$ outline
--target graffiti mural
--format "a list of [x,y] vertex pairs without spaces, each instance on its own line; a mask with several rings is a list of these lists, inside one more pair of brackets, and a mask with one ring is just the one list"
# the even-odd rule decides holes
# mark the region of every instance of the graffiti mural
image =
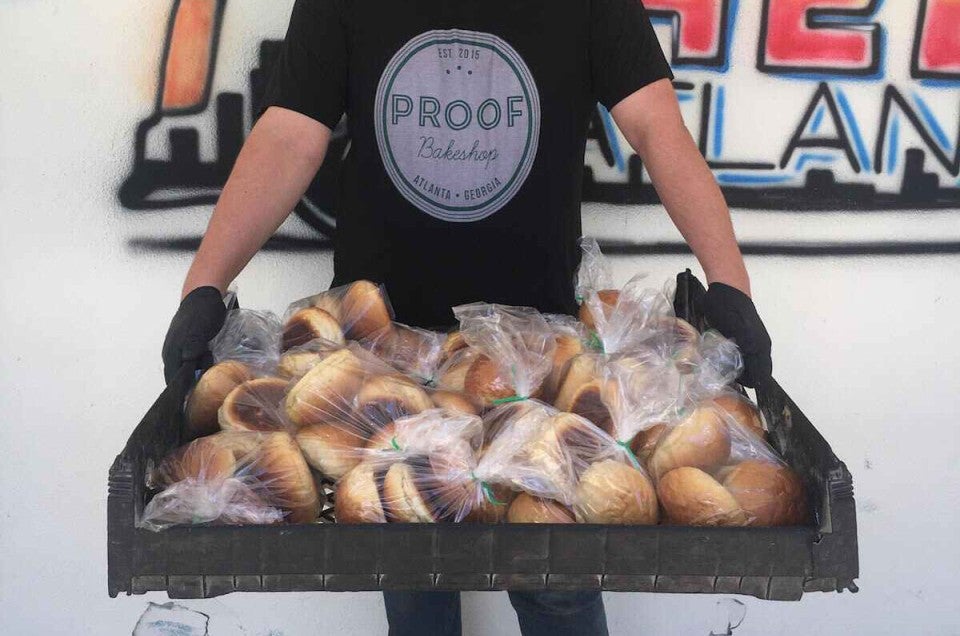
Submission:
[[[686,122],[732,207],[760,211],[869,212],[960,209],[960,0],[930,0],[894,5],[880,0],[645,0],[675,72],[675,85]],[[214,203],[242,146],[278,51],[282,34],[253,34],[258,55],[240,85],[216,92],[213,79],[226,62],[219,59],[227,0],[176,0],[171,8],[154,112],[136,128],[134,167],[119,192],[123,206],[132,210],[160,210]],[[598,105],[589,126],[583,189],[585,202],[621,205],[653,204],[659,200],[642,164],[616,128],[609,113]],[[324,237],[335,234],[340,161],[349,147],[349,125],[341,120],[324,165],[295,212]],[[834,252],[904,253],[917,250],[960,252],[960,241],[918,247],[893,235],[887,241],[836,246]],[[756,253],[789,253],[796,248],[757,245],[744,250]],[[202,159],[201,135],[215,136],[212,155]],[[662,246],[651,251],[670,252],[683,246]],[[289,240],[283,249],[307,248]],[[191,248],[195,242],[181,240],[178,247]],[[193,121],[199,113],[207,124]]]

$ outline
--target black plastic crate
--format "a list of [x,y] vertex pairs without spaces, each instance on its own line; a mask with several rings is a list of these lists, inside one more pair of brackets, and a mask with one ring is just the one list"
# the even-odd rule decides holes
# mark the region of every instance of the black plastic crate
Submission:
[[[206,598],[237,591],[488,590],[594,589],[611,591],[744,594],[771,600],[798,600],[804,592],[857,590],[858,562],[855,506],[851,475],[828,444],[777,383],[772,382],[758,393],[758,400],[770,429],[771,443],[804,479],[813,516],[809,526],[774,528],[704,528],[665,526],[414,524],[342,525],[327,523],[280,526],[203,526],[174,528],[158,533],[136,528],[149,494],[145,486],[145,468],[181,443],[183,401],[193,375],[185,368],[151,407],[110,469],[108,505],[108,594],[166,591],[171,598]],[[701,308],[704,286],[688,271],[677,276],[675,311],[701,329],[704,325]]]

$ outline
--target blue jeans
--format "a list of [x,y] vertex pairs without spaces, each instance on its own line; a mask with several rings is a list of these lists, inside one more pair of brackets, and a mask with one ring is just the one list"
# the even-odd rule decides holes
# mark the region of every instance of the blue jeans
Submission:
[[[517,614],[522,636],[608,636],[606,618],[601,594],[597,592],[509,592],[510,600]],[[461,636],[461,609],[459,592],[394,592],[384,591],[384,597],[390,636]]]

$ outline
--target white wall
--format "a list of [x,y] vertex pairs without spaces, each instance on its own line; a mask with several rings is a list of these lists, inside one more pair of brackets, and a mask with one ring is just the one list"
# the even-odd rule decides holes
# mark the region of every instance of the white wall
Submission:
[[[187,251],[143,248],[143,241],[197,236],[209,215],[209,206],[134,212],[121,206],[116,195],[132,164],[135,124],[152,113],[170,3],[74,2],[8,0],[0,8],[0,449],[0,632],[7,634],[116,634],[130,632],[150,601],[164,602],[162,594],[111,599],[106,594],[106,477],[108,467],[141,415],[161,389],[160,347],[188,261]],[[960,507],[960,350],[956,330],[960,261],[955,252],[940,256],[748,256],[756,298],[775,342],[775,374],[854,472],[860,529],[860,594],[810,594],[799,603],[769,603],[742,597],[748,613],[735,634],[960,634],[957,614]],[[380,598],[375,594],[245,595],[182,604],[211,615],[210,634],[287,635],[319,633],[385,634]],[[740,6],[732,72],[727,75],[729,114],[726,138],[729,155],[778,157],[792,126],[817,83],[756,78],[753,62],[760,3],[746,0]],[[907,208],[884,213],[856,212],[841,214],[734,211],[743,242],[960,241],[960,209],[932,212]],[[612,634],[706,634],[717,628],[718,596],[608,595],[607,602]],[[238,280],[245,305],[280,309],[291,299],[322,289],[331,277],[330,255],[273,251],[260,254]],[[242,87],[261,36],[282,34],[290,3],[229,0],[214,92]],[[891,47],[888,80],[926,95],[951,139],[957,130],[960,90],[924,87],[909,80],[906,64],[916,11],[898,0],[881,9]],[[588,204],[584,220],[589,234],[639,243],[678,240],[660,209]],[[518,633],[504,594],[472,594],[465,599],[465,634]],[[620,275],[646,269],[658,283],[695,262],[689,256],[618,257]],[[855,108],[876,119],[882,81],[843,83]],[[211,157],[210,120],[201,115],[194,117]],[[282,229],[287,236],[314,236],[295,218]],[[678,73],[688,79],[719,81],[708,73]],[[876,182],[894,192],[896,173]],[[956,184],[956,176],[940,170],[942,184]],[[871,140],[877,132],[864,122],[864,136]],[[854,177],[838,164],[837,175]]]

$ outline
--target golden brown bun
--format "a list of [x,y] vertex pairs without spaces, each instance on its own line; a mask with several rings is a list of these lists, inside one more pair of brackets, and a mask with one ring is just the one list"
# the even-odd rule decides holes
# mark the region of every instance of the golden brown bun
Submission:
[[285,351],[294,347],[300,346],[319,338],[338,344],[345,344],[344,335],[338,322],[330,313],[316,306],[312,306],[300,310],[293,314],[284,325],[282,335],[282,349]]
[[761,439],[765,439],[765,433],[761,417],[758,409],[747,399],[742,397],[731,395],[722,395],[712,400],[714,406],[720,409],[741,425],[741,427],[755,434]]
[[601,380],[595,380],[582,386],[574,392],[568,410],[569,412],[585,418],[607,433],[612,434],[614,429],[612,417],[602,398]]
[[[600,290],[597,294],[602,304],[604,316],[608,318],[613,309],[615,308],[618,302],[620,293],[619,290]],[[592,331],[596,331],[596,325],[594,317],[586,300],[580,306],[579,316],[581,321],[586,327]]]
[[466,372],[464,383],[464,392],[479,399],[486,404],[490,404],[495,400],[511,397],[515,394],[515,388],[508,378],[503,378],[498,364],[485,355],[481,355],[475,359]]
[[384,479],[383,488],[383,501],[386,507],[388,519],[392,522],[415,523],[435,523],[436,519],[432,511],[420,491],[422,483],[422,476],[409,463],[395,463],[389,468]]
[[200,438],[170,453],[160,464],[154,475],[153,481],[157,487],[162,488],[186,479],[201,481],[214,481],[232,476],[238,466],[236,455],[230,447],[223,444],[217,435]]
[[251,471],[268,487],[273,501],[287,512],[285,519],[288,523],[310,523],[317,519],[322,503],[310,470],[297,443],[290,434],[278,433],[266,433]]
[[350,409],[350,405],[361,385],[364,373],[361,361],[348,349],[340,349],[331,353],[318,363],[291,388],[284,402],[284,409],[291,422],[299,426],[321,422],[331,418],[343,417]]
[[438,390],[431,393],[431,398],[435,407],[445,409],[449,411],[471,415],[480,415],[480,408],[475,401],[465,394],[452,391],[442,390]]
[[546,420],[539,434],[527,444],[524,453],[526,462],[533,466],[560,492],[571,492],[575,486],[577,476],[576,471],[584,466],[597,451],[597,436],[585,422],[577,416],[567,413],[559,413]]
[[585,385],[600,380],[597,357],[590,354],[581,354],[571,359],[560,383],[560,387],[554,405],[561,411],[569,411],[573,404],[578,390]]
[[366,440],[345,424],[324,422],[306,425],[297,432],[296,439],[308,463],[327,477],[333,480],[339,479],[359,463],[361,456],[360,450],[365,446]]
[[623,463],[608,459],[593,464],[583,473],[577,486],[575,511],[578,521],[588,523],[643,525],[652,525],[657,523],[659,514],[658,502],[654,486],[642,471]]
[[575,523],[574,514],[566,507],[556,501],[532,496],[526,493],[520,493],[514,499],[507,512],[506,519],[508,523]]
[[423,411],[433,408],[433,402],[424,390],[412,380],[400,375],[369,376],[364,382],[357,396],[357,410],[362,417],[374,424],[382,426],[401,417],[418,414]]
[[479,505],[474,507],[463,519],[464,522],[485,523],[498,523],[504,521],[514,495],[513,491],[508,487],[499,484],[491,486],[492,493],[498,503],[494,503],[484,496]]
[[667,473],[658,481],[657,492],[663,509],[672,522],[681,525],[716,526],[742,526],[747,524],[748,518],[731,493],[712,477],[700,469],[691,467],[681,467]]
[[203,374],[187,400],[186,411],[186,418],[190,437],[207,435],[219,431],[218,410],[229,393],[240,384],[254,378],[253,372],[242,362],[229,360],[216,364]]
[[334,510],[336,521],[340,523],[352,524],[359,523],[385,523],[386,519],[380,497],[377,473],[370,464],[360,464],[346,474],[336,485]]
[[340,299],[336,293],[329,291],[313,297],[312,302],[312,306],[316,307],[324,311],[337,320],[338,324],[342,324],[342,304]]
[[341,311],[341,323],[344,329],[346,337],[352,340],[359,340],[391,325],[392,319],[379,286],[365,280],[354,282],[343,297]]
[[311,351],[290,351],[283,354],[280,358],[278,366],[278,374],[282,377],[290,379],[298,379],[307,373],[324,358],[323,354]]
[[700,468],[709,471],[725,463],[730,454],[731,446],[728,428],[718,411],[712,408],[701,407],[696,409],[685,419],[664,435],[660,443],[650,458],[650,470],[655,477],[662,476],[676,468],[685,466]]
[[776,526],[802,524],[806,519],[806,500],[803,485],[797,474],[787,466],[761,460],[747,460],[733,467],[728,471],[723,479],[723,484],[750,518],[749,526]]
[[557,395],[562,380],[571,360],[576,356],[583,352],[583,346],[580,337],[562,334],[557,336],[552,363],[551,372],[544,382],[543,400],[549,402],[553,402]]
[[220,428],[226,431],[239,431],[266,432],[284,429],[287,425],[282,416],[282,405],[288,386],[288,380],[276,378],[260,378],[245,382],[234,389],[226,398],[218,413]]
[[657,424],[647,429],[640,432],[635,436],[630,445],[632,451],[642,464],[646,464],[664,434],[669,428],[664,424]]
[[442,347],[442,359],[447,360],[456,352],[466,348],[468,346],[461,332],[458,330],[449,333]]

